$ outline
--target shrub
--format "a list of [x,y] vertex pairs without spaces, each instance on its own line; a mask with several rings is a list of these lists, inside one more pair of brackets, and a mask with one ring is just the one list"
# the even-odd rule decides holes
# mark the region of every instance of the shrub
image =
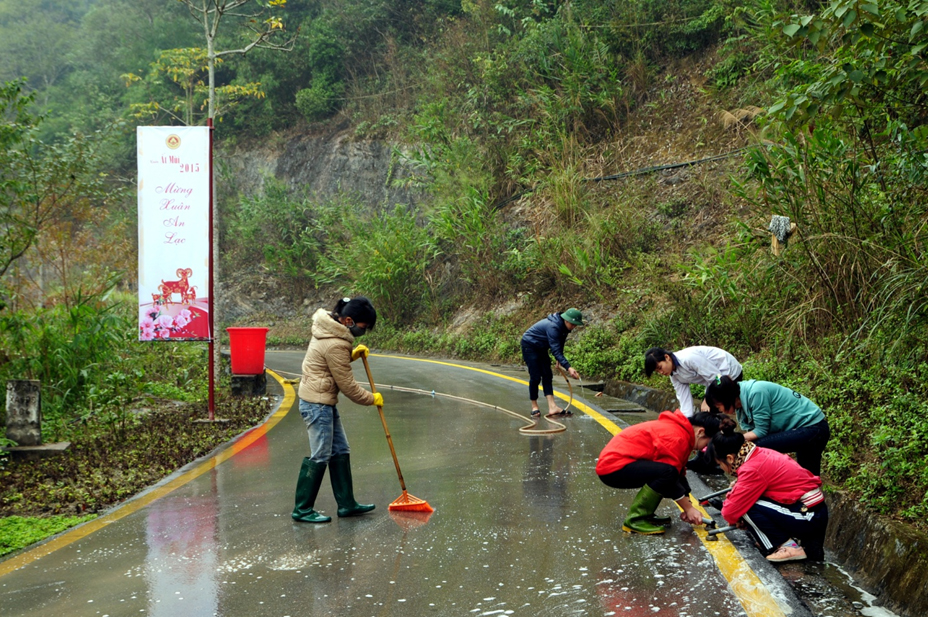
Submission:
[[343,84],[339,82],[333,82],[324,77],[318,77],[313,79],[310,87],[299,90],[296,94],[295,105],[298,111],[308,120],[312,122],[323,120],[336,111],[338,99],[343,91]]
[[299,281],[306,279],[306,272],[316,267],[318,252],[312,244],[304,241],[303,233],[309,224],[310,201],[297,195],[293,195],[284,183],[272,177],[264,179],[263,192],[254,196],[241,198],[233,212],[227,236],[234,237],[234,249],[228,252],[228,259],[241,268],[253,268],[255,263],[262,261],[269,269],[289,278]]
[[41,518],[37,517],[30,517],[10,516],[0,519],[0,556],[26,547],[38,541],[79,524],[96,518],[96,513],[82,516],[54,516]]
[[129,414],[132,402],[145,395],[163,396],[167,391],[175,392],[180,400],[204,400],[206,396],[206,363],[202,343],[185,342],[139,343],[135,297],[114,297],[108,294],[86,295],[77,293],[72,304],[32,311],[20,310],[0,316],[0,346],[7,360],[0,367],[0,379],[35,379],[41,381],[43,412],[43,439],[56,440],[74,421],[104,418],[114,430],[124,430],[132,420]]
[[425,271],[437,254],[437,249],[425,229],[419,226],[413,213],[399,204],[393,211],[366,216],[355,212],[342,211],[338,222],[332,221],[332,227],[319,230],[333,232],[325,244],[318,269],[310,274],[318,284],[338,284],[354,293],[362,293],[369,296],[388,319],[398,322],[414,323],[423,320],[421,306],[427,306],[431,297]]
[[643,355],[640,340],[631,333],[618,333],[610,326],[588,326],[575,341],[568,340],[569,346],[564,352],[582,375],[593,376],[608,379],[633,380],[643,376]]

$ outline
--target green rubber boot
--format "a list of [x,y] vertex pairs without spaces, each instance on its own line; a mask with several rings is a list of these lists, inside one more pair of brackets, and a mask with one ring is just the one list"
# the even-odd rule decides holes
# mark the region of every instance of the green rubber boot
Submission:
[[293,520],[298,522],[321,523],[331,522],[331,518],[315,511],[313,507],[325,473],[326,465],[313,462],[309,457],[305,457],[302,464],[295,494],[295,507],[292,513]]
[[351,475],[349,454],[341,454],[332,457],[329,461],[330,478],[334,495],[338,505],[337,514],[340,518],[360,515],[375,509],[375,504],[358,504],[353,495],[353,484]]
[[654,514],[649,517],[647,517],[647,521],[653,524],[662,526],[667,527],[672,525],[672,518],[668,516],[661,516]]
[[622,528],[626,532],[632,532],[647,535],[663,534],[665,530],[664,525],[656,525],[648,520],[652,516],[662,500],[662,496],[645,484],[637,494],[630,508]]

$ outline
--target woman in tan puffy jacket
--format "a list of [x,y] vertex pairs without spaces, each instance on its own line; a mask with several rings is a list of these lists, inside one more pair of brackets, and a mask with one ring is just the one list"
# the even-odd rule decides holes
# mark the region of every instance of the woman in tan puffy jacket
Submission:
[[308,431],[311,455],[303,460],[296,490],[293,519],[300,522],[323,523],[331,521],[330,517],[315,511],[313,506],[328,465],[334,495],[338,504],[338,517],[355,516],[375,509],[374,504],[358,504],[354,499],[349,457],[349,447],[336,406],[339,392],[343,393],[352,401],[361,405],[383,405],[382,395],[364,390],[354,379],[350,363],[369,352],[366,346],[360,345],[352,349],[355,338],[374,328],[377,313],[368,298],[360,297],[339,300],[332,313],[320,308],[313,316],[312,335],[302,366],[302,377],[299,389],[299,409]]

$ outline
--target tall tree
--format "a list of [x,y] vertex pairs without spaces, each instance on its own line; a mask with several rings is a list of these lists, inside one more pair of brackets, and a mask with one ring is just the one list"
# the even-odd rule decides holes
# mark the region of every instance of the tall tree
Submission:
[[[157,61],[151,64],[149,73],[144,78],[133,73],[121,75],[128,85],[139,82],[147,87],[149,101],[142,103],[132,103],[129,108],[136,117],[155,117],[165,115],[188,126],[195,125],[196,108],[203,109],[210,94],[202,80],[203,73],[208,69],[206,51],[201,48],[182,48],[161,51]],[[220,115],[234,106],[245,97],[265,97],[259,82],[242,84],[228,84],[214,89],[215,105],[212,113]],[[168,92],[164,91],[164,84],[173,84],[174,88]]]
[[89,202],[102,204],[106,197],[102,176],[93,171],[95,141],[77,134],[56,144],[44,144],[35,137],[36,129],[42,119],[28,112],[34,96],[23,93],[24,80],[3,83],[0,87],[0,278],[35,245],[41,231],[52,222],[69,218],[76,208],[85,206]]
[[[47,13],[36,13],[22,17],[22,21],[3,29],[4,36],[0,37],[0,80],[13,80],[21,78],[27,78],[31,90],[42,91],[45,97],[49,88],[57,84],[70,68],[66,57],[72,48],[76,26]],[[47,100],[42,100],[43,105],[47,104]]]
[[[206,45],[208,72],[208,119],[214,119],[216,110],[216,86],[215,71],[217,61],[226,56],[244,55],[253,49],[260,48],[288,51],[292,49],[295,36],[280,44],[272,42],[285,32],[282,18],[270,13],[283,8],[286,4],[286,0],[177,0],[187,7],[192,17],[202,27]],[[221,23],[227,17],[237,22],[245,31],[245,44],[241,47],[233,49],[217,50],[217,38]],[[216,278],[215,269],[219,262],[217,241],[212,245],[213,267],[212,278]],[[218,238],[219,217],[215,216],[217,203],[213,202],[213,235]],[[218,371],[218,363],[219,346],[215,345],[213,349],[213,371]],[[211,397],[209,413],[211,419],[213,411]],[[211,296],[210,303],[215,301]]]
[[[216,109],[215,69],[217,60],[226,56],[243,55],[255,48],[262,48],[286,51],[291,51],[294,39],[293,37],[280,44],[273,43],[285,33],[283,20],[272,12],[286,6],[286,0],[177,0],[187,7],[191,15],[202,27],[206,46],[209,97],[208,102],[208,118],[214,118]],[[217,39],[221,23],[227,18],[236,21],[245,31],[245,42],[240,48],[221,50],[217,50]]]

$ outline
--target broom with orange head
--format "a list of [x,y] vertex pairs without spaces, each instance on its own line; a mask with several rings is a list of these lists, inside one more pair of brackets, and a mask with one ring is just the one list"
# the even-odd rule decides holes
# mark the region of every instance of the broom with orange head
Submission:
[[[391,503],[388,508],[390,511],[424,512],[433,512],[434,510],[426,501],[410,495],[407,491],[403,476],[400,468],[390,433],[388,429],[382,407],[378,404],[377,408],[380,416],[396,469],[402,490],[402,495]],[[376,392],[374,382],[366,356],[361,356],[369,380],[372,392]]]

